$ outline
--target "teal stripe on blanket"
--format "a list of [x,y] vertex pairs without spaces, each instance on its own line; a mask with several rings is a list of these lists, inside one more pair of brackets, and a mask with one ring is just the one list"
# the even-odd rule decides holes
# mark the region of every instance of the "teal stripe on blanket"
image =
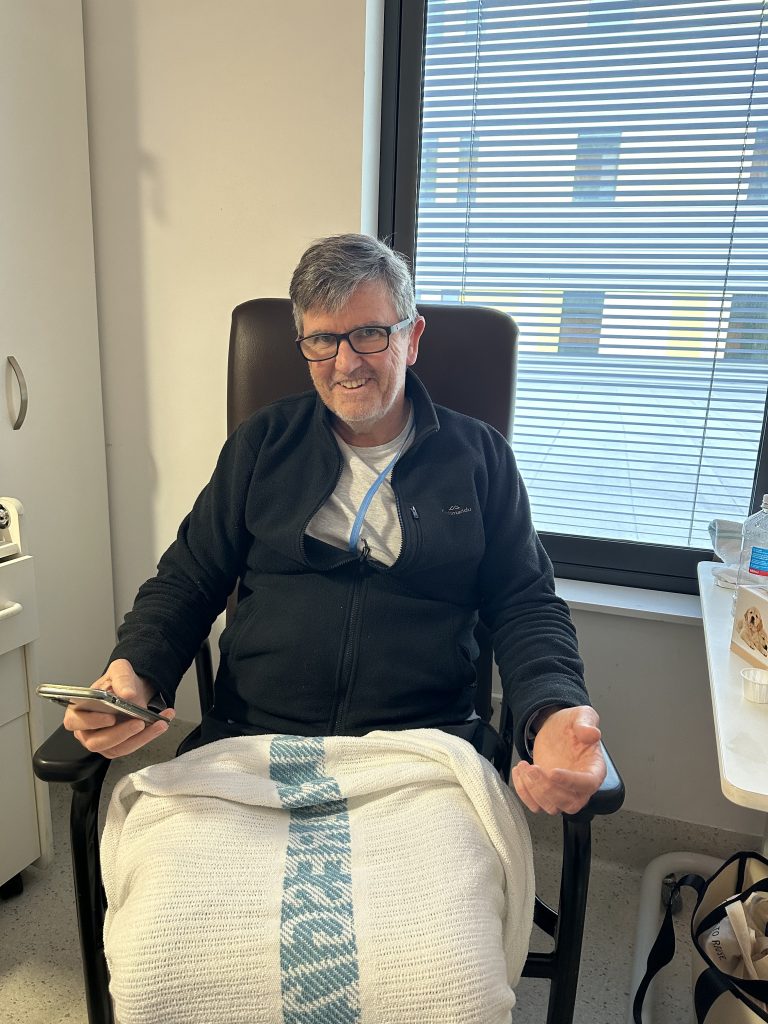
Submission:
[[360,1017],[358,954],[353,921],[350,836],[348,810],[335,779],[326,775],[323,739],[282,736],[273,739],[270,746],[270,778],[276,782],[281,802],[290,812],[290,818],[281,914],[281,980],[284,1024],[358,1024]]

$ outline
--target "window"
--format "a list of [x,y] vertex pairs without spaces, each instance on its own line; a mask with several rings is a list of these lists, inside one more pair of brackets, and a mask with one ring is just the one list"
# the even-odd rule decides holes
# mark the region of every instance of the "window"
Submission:
[[558,353],[565,355],[598,355],[601,335],[605,295],[599,291],[588,291],[584,292],[571,291],[564,293],[560,319],[560,326],[558,346]]
[[762,0],[540,0],[511,4],[503,0],[388,0],[383,117],[380,231],[414,259],[417,298],[489,304],[511,313],[521,328],[513,445],[529,490],[534,519],[559,575],[695,592],[695,562],[711,556],[707,524],[716,515],[743,519],[768,487],[768,459],[761,456],[768,372],[768,184],[768,69],[761,49],[766,18]]
[[730,359],[762,363],[768,360],[768,333],[765,328],[768,323],[768,294],[735,294],[731,297],[725,348],[725,356]]
[[579,131],[575,159],[573,190],[573,200],[584,202],[609,202],[615,198],[619,155],[620,131],[599,131],[586,129]]
[[468,132],[455,134],[449,133],[428,135],[422,139],[420,182],[420,203],[422,207],[431,206],[435,207],[450,206],[465,208],[468,198],[471,138]]
[[768,128],[762,127],[757,129],[752,150],[752,157],[747,176],[748,185],[747,198],[751,201],[761,203],[768,203]]

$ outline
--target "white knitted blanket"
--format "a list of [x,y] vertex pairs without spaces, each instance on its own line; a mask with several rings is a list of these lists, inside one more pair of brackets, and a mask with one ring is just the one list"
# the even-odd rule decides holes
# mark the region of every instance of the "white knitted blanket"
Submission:
[[114,789],[102,841],[102,865],[108,905],[104,936],[117,1019],[125,1024],[508,1024],[532,926],[534,883],[529,832],[520,806],[490,765],[466,742],[435,730],[372,733],[362,738],[266,736],[226,739],[123,778]]

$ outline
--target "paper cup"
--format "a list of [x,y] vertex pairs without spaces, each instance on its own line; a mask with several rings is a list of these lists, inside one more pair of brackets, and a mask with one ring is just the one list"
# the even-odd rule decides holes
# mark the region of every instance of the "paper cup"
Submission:
[[768,703],[768,671],[757,668],[748,668],[741,671],[743,694],[746,699],[758,703]]

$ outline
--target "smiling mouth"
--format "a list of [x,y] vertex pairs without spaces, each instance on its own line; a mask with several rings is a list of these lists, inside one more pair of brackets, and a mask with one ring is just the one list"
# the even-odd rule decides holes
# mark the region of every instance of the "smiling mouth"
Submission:
[[357,379],[341,381],[338,381],[335,386],[340,387],[345,390],[356,390],[364,386],[370,381],[367,377],[363,379]]

